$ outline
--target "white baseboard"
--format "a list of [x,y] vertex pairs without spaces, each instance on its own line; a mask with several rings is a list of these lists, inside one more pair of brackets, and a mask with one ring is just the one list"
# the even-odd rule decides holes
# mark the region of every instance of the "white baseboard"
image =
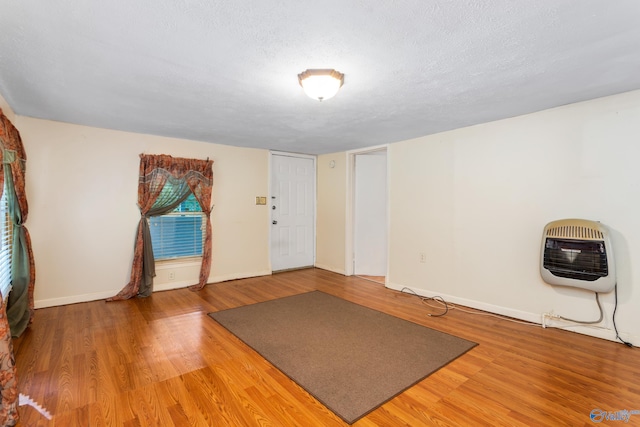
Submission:
[[157,292],[171,290],[185,288],[197,284],[197,280],[191,280],[189,281],[176,281],[158,284],[154,284],[153,289],[154,292]]
[[37,300],[34,301],[34,305],[35,309],[74,304],[76,303],[87,302],[106,299],[116,295],[121,289],[116,289],[114,290],[88,294],[76,295],[65,297],[47,299]]
[[[578,324],[570,321],[565,321],[561,319],[546,319],[544,323],[544,327],[549,328],[563,329],[568,331],[603,339],[616,342],[621,342],[616,338],[616,334],[614,329],[602,327]],[[635,346],[640,346],[640,338],[631,336],[630,334],[624,333],[620,333],[619,335],[624,341],[629,342]]]
[[[541,323],[541,315],[508,308],[482,302],[430,291],[422,289],[410,288],[412,290],[420,296],[428,297],[441,296],[445,301],[464,306],[473,308],[492,313],[539,324]],[[385,287],[400,291],[406,286],[393,283],[387,283]]]
[[[420,296],[429,297],[438,296],[449,302],[499,315],[521,320],[537,324],[542,328],[542,314],[522,311],[478,301],[463,298],[416,288],[409,288]],[[570,324],[560,320],[548,319],[545,322],[547,328],[557,328],[611,341],[616,341],[615,332],[611,329],[595,327],[591,327],[587,325]],[[640,339],[624,333],[620,333],[621,338],[635,346],[640,345]],[[386,287],[394,290],[401,291],[405,286],[393,283],[387,283]]]
[[343,275],[346,275],[346,273],[344,269],[337,269],[333,267],[327,265],[316,263],[314,266],[317,268],[333,272]]
[[[106,299],[115,296],[122,288],[95,293],[76,295],[65,297],[35,300],[33,305],[36,309],[80,303]],[[271,270],[262,270],[264,271],[242,273],[216,276],[210,276],[208,283],[217,283],[226,281],[260,276],[271,275]],[[154,284],[154,292],[163,291],[188,287],[197,283],[197,281],[178,281],[158,284]]]
[[237,273],[225,275],[213,276],[209,277],[208,283],[217,283],[227,281],[247,278],[265,276],[273,274],[271,270],[261,270],[261,271],[241,273]]

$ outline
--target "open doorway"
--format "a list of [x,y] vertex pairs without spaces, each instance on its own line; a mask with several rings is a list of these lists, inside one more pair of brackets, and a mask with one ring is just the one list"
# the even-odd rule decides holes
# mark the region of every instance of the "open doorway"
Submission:
[[352,260],[346,264],[352,266],[351,274],[382,284],[386,283],[387,270],[388,234],[387,169],[387,152],[386,147],[372,149],[350,153],[351,177],[351,219],[352,251],[346,252],[352,254]]

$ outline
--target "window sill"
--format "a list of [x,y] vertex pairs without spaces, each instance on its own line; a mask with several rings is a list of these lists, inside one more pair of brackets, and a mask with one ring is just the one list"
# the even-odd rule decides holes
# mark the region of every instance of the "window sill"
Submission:
[[179,267],[201,266],[202,262],[202,257],[200,256],[198,257],[188,257],[172,259],[160,260],[156,260],[156,270],[161,270]]

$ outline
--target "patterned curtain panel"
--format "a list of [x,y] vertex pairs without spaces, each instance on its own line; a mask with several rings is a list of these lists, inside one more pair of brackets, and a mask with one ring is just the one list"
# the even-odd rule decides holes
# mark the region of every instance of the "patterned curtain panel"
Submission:
[[[189,195],[189,190],[193,193],[207,216],[207,225],[199,283],[190,289],[200,289],[206,285],[211,265],[211,237],[212,231],[209,217],[211,210],[211,193],[213,182],[212,161],[180,158],[175,158],[168,155],[146,155],[141,155],[138,191],[138,204],[141,214],[141,218],[139,222],[130,281],[116,296],[108,299],[108,301],[127,299],[136,296],[147,296],[151,294],[155,268],[148,222],[149,217],[169,212]],[[163,191],[168,181],[172,191]]]
[[[0,109],[0,193],[4,187],[5,170],[11,172],[5,174],[12,179],[18,212],[18,224],[14,223],[14,232],[23,230],[23,242],[25,246],[20,256],[25,256],[24,252],[26,251],[26,270],[19,273],[22,288],[21,295],[27,294],[27,298],[22,300],[27,302],[23,308],[23,315],[19,318],[27,318],[24,327],[33,320],[33,289],[35,281],[35,268],[33,268],[33,256],[28,232],[25,227],[21,226],[26,220],[28,210],[24,188],[24,165],[26,157],[19,133]],[[12,335],[7,314],[7,308],[4,302],[4,296],[0,296],[0,426],[14,426],[19,421],[17,379],[12,340]],[[14,289],[11,293],[16,292],[14,283]]]
[[[205,215],[206,228],[205,239],[203,246],[202,264],[199,276],[199,284],[190,287],[191,290],[200,290],[205,286],[209,276],[211,267],[212,232],[212,228],[210,216],[212,209],[211,199],[213,178],[212,173],[208,176],[197,174],[191,174],[186,177],[186,181]],[[208,165],[204,166],[207,170],[212,171],[212,161],[207,160]]]
[[30,235],[25,225],[28,215],[28,206],[25,187],[26,154],[18,131],[3,114],[0,118],[0,143],[2,151],[2,162],[0,163],[8,191],[7,196],[11,220],[13,225],[12,282],[12,288],[7,305],[7,314],[13,336],[20,336],[28,325],[32,324],[34,311],[34,290],[36,273]]

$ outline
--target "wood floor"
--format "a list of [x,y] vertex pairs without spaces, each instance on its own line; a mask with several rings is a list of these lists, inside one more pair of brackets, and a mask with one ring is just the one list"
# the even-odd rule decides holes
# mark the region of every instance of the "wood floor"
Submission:
[[363,279],[382,284],[384,285],[385,283],[385,276],[378,276],[362,275],[358,275],[358,277]]
[[[108,303],[100,301],[36,310],[34,325],[20,338],[14,341],[20,392],[28,394],[51,412],[54,418],[49,422],[31,407],[20,406],[21,426],[309,426],[344,426],[344,422],[213,320],[206,313],[314,290],[320,290],[359,304],[479,343],[475,348],[356,422],[354,426],[552,426],[593,426],[589,415],[594,408],[607,411],[640,410],[640,353],[623,345],[566,331],[517,324],[497,318],[473,315],[454,310],[443,317],[427,317],[432,310],[417,297],[393,291],[373,282],[316,269],[309,269],[210,285],[198,293],[185,289],[154,293],[150,298]],[[631,416],[630,422],[604,421],[597,425],[640,425],[640,414]]]

